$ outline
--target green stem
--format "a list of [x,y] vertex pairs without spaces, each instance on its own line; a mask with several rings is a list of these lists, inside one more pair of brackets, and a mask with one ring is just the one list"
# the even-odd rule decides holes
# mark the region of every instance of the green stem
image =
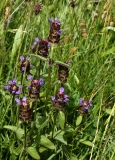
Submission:
[[25,156],[26,144],[27,134],[26,129],[27,125],[25,121],[23,124],[24,126],[24,145],[23,146],[24,150],[24,154]]
[[38,80],[40,77],[40,72],[42,61],[40,60],[38,68]]
[[58,113],[57,109],[56,112],[54,116],[54,120],[52,133],[52,138],[53,140],[55,130],[56,122],[57,117]]

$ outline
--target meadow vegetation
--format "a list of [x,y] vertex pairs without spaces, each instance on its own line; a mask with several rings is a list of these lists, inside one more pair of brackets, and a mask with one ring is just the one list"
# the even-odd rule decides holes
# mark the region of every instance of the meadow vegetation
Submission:
[[115,4],[114,0],[42,0],[38,2],[37,0],[0,0],[0,64],[0,159],[3,160],[65,160],[115,160],[115,102],[115,56]]

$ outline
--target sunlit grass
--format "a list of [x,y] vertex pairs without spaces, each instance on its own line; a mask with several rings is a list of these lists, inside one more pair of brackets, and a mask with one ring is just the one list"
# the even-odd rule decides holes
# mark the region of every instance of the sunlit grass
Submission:
[[[0,11],[1,15],[0,24],[0,118],[1,116],[0,125],[1,140],[0,143],[1,148],[0,153],[1,159],[20,160],[25,159],[64,160],[62,159],[73,160],[115,160],[114,144],[115,146],[114,137],[115,130],[114,123],[114,111],[115,107],[114,103],[115,95],[115,87],[114,82],[115,76],[114,72],[115,68],[114,56],[115,48],[115,42],[114,37],[115,29],[114,25],[115,19],[114,2],[109,0],[107,1],[82,1],[76,0],[74,9],[71,6],[69,0],[50,0],[52,1],[44,0],[40,1],[43,5],[38,15],[34,14],[35,7],[38,2],[37,0],[29,0],[25,2],[21,0],[5,0],[0,2]],[[33,54],[31,50],[31,46],[34,42],[37,36],[39,39],[48,38],[50,30],[50,24],[48,21],[49,17],[55,20],[56,16],[61,23],[61,33],[60,42],[56,44],[51,43],[48,57],[37,56],[38,48]],[[19,119],[20,107],[20,103],[18,106],[13,98],[17,98],[21,101],[25,95],[32,111],[32,116],[29,121],[23,121]],[[31,85],[31,81],[27,79],[29,74],[33,75],[33,79],[43,78],[44,85],[38,89],[40,93],[37,100],[30,99],[30,94],[27,86]],[[21,94],[19,95],[12,95],[9,90],[5,90],[4,87],[13,78],[17,78],[17,84],[22,85]],[[21,72],[20,65],[21,65],[20,56],[25,57],[30,56],[30,61],[33,66],[29,72]],[[67,67],[65,75],[68,77],[67,81],[60,82],[58,69],[59,65]],[[59,104],[54,99],[60,98],[59,89],[65,90],[61,98],[65,98],[64,95],[68,95],[69,101],[66,103]],[[92,99],[92,106],[86,111],[82,105],[80,108],[80,98],[82,98],[87,102]],[[67,65],[68,61],[72,61],[70,65]],[[53,95],[53,101],[51,98]]]

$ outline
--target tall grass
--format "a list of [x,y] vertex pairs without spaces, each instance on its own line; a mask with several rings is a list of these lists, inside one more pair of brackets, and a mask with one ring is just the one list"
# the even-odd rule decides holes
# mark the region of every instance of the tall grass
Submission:
[[[115,29],[114,25],[115,19],[114,15],[115,13],[114,9],[115,5],[114,1],[107,0],[99,1],[84,1],[76,0],[74,9],[69,3],[74,1],[64,0],[44,0],[40,1],[43,5],[38,15],[35,15],[34,8],[38,2],[37,0],[30,0],[26,1],[18,0],[0,1],[0,11],[1,15],[0,24],[0,119],[0,132],[1,136],[0,141],[0,160],[24,160],[40,159],[49,160],[78,160],[115,160],[115,154],[114,148],[115,144],[115,129],[114,125],[115,123],[114,116],[115,106],[114,102],[115,96],[115,85],[114,81],[115,77],[115,61],[114,57],[115,47],[115,41],[114,39]],[[37,50],[32,54],[31,47],[36,36],[40,39],[46,38],[47,40],[50,30],[50,25],[48,21],[49,18],[55,19],[57,17],[61,24],[61,33],[60,42],[57,44],[50,43],[49,52],[48,57],[43,57],[37,54]],[[44,83],[40,89],[40,96],[36,99],[30,98],[29,92],[27,86],[31,84],[31,80],[28,80],[28,74],[32,75],[34,79],[42,78]],[[32,111],[32,114],[29,120],[24,120],[20,119],[20,106],[16,103],[15,98],[19,98],[20,102],[25,95]],[[4,89],[10,79],[11,81],[13,78],[17,78],[17,85],[22,85],[21,91],[20,95],[13,95],[8,91]],[[62,106],[58,106],[52,101],[51,97],[57,95],[60,88],[64,88],[64,94],[68,96],[69,101]],[[30,57],[30,63],[33,65],[29,73],[20,71],[21,62],[19,56]],[[59,79],[59,73],[58,69],[59,65],[65,66],[69,71],[67,78],[67,82],[61,82]],[[80,106],[80,98],[83,98],[87,102],[92,99],[92,105],[87,112],[83,109],[84,105]],[[72,61],[70,65],[67,65],[68,61]]]

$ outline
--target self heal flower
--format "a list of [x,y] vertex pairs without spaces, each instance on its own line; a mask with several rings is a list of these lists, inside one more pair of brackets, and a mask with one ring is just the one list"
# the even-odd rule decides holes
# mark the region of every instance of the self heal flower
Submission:
[[60,64],[58,64],[58,80],[60,80],[62,82],[66,83],[67,81],[67,79],[69,75],[69,71],[68,67],[64,66]]
[[38,80],[34,80],[32,76],[30,75],[28,75],[28,79],[32,80],[31,81],[31,85],[29,87],[28,85],[29,93],[30,98],[35,99],[39,98],[40,90],[40,89],[44,83],[42,78],[41,78]]
[[42,39],[39,41],[39,45],[37,54],[43,56],[43,57],[47,57],[49,54],[49,53],[48,49],[50,45],[47,40],[48,39]]
[[27,97],[23,97],[22,101],[19,100],[21,99],[15,98],[16,103],[20,106],[19,111],[19,116],[20,120],[24,121],[31,120],[32,116],[32,111],[30,107],[30,105],[26,98]]
[[13,79],[8,81],[9,86],[8,84],[8,86],[4,86],[5,89],[10,91],[11,94],[15,95],[19,95],[20,93],[20,89],[22,88],[21,84],[20,86],[17,86],[16,82],[17,82],[16,78]]
[[22,56],[20,56],[21,66],[20,67],[20,71],[25,72],[23,71],[29,72],[32,66],[30,62],[30,57],[27,57],[26,59]]
[[63,108],[68,101],[69,101],[68,97],[69,96],[64,93],[64,89],[62,86],[57,93],[56,94],[56,95],[51,97],[51,99],[53,102],[53,106],[58,109],[59,109]]
[[34,11],[35,15],[38,15],[41,10],[43,6],[44,5],[40,2],[38,2],[34,8]]
[[53,22],[51,18],[49,18],[50,28],[50,32],[48,37],[48,41],[52,43],[59,43],[60,39],[60,35],[62,31],[60,30],[60,26],[61,24],[59,20],[57,19],[59,18],[55,18]]
[[88,110],[92,105],[92,100],[89,100],[87,101],[82,98],[80,98],[80,107],[78,109],[79,112],[83,114],[88,112]]

